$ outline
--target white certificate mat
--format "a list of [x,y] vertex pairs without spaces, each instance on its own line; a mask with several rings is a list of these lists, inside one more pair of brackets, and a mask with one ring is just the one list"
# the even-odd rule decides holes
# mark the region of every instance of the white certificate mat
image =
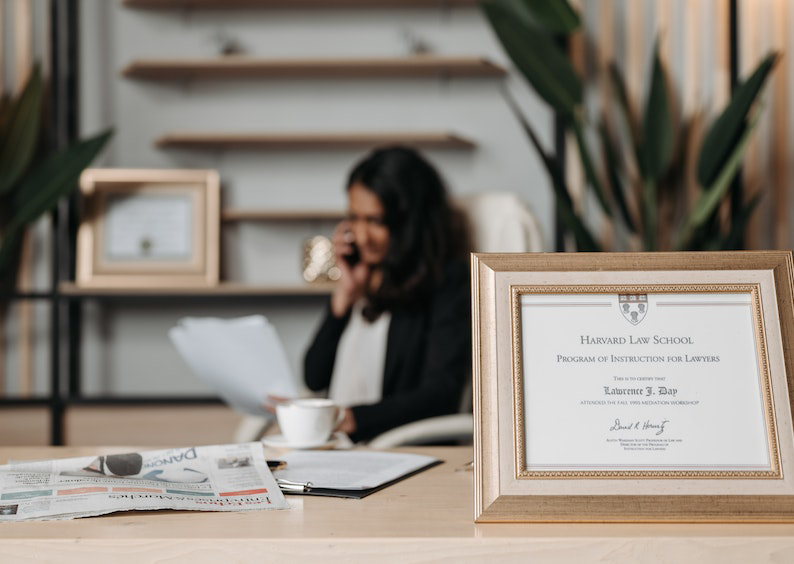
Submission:
[[194,215],[192,194],[145,194],[132,195],[126,194],[110,194],[107,199],[104,222],[106,240],[104,246],[107,260],[133,261],[138,260],[190,260],[193,254],[193,219]]
[[539,477],[547,473],[557,476],[634,473],[650,476],[679,473],[737,477],[744,473],[777,477],[780,472],[772,414],[768,372],[764,369],[765,346],[760,328],[760,306],[756,287],[735,285],[732,289],[701,287],[685,294],[657,286],[646,292],[571,293],[563,287],[554,292],[536,292],[530,287],[516,289],[520,312],[522,387],[516,412],[523,413],[523,424],[518,425],[517,448],[523,466],[518,475]]

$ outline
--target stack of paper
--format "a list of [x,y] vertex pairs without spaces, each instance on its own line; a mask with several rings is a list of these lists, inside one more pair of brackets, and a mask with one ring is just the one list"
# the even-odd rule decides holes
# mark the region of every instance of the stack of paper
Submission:
[[296,385],[291,373],[283,346],[274,328],[264,316],[257,315],[233,319],[203,318],[184,318],[169,332],[169,336],[177,349],[194,373],[203,381],[217,390],[218,394],[235,409],[248,414],[268,416],[263,406],[268,394],[294,398],[297,394]]
[[359,450],[347,451],[327,451],[323,450],[303,451],[286,452],[278,457],[286,463],[286,468],[272,472],[284,493],[354,498],[359,499],[393,484],[416,473],[441,463],[436,457],[417,454]]

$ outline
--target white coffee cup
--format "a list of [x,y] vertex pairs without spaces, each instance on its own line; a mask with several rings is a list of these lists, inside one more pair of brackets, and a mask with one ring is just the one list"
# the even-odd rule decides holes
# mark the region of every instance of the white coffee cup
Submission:
[[328,441],[332,433],[341,420],[344,414],[344,410],[334,404],[332,400],[324,399],[297,399],[276,406],[276,413],[279,426],[288,446],[299,447],[306,447],[322,445]]

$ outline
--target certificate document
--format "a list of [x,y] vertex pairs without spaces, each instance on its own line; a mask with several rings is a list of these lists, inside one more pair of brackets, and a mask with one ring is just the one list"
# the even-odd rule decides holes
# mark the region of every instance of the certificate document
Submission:
[[520,350],[516,390],[517,461],[520,475],[592,476],[602,472],[618,476],[623,473],[656,476],[716,477],[727,476],[779,477],[780,472],[759,294],[754,284],[723,286],[672,287],[662,286],[601,288],[592,293],[579,293],[577,287],[549,288],[514,287],[514,331]]
[[110,261],[190,260],[193,253],[193,204],[190,195],[176,195],[146,194],[128,195],[122,194],[108,197],[105,215],[105,258]]

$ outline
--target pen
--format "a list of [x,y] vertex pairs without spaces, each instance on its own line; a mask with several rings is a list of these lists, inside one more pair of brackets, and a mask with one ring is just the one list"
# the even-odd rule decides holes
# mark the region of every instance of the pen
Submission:
[[312,486],[311,482],[302,483],[300,482],[295,482],[279,478],[277,478],[276,482],[280,489],[285,492],[291,492],[302,493],[311,491]]

